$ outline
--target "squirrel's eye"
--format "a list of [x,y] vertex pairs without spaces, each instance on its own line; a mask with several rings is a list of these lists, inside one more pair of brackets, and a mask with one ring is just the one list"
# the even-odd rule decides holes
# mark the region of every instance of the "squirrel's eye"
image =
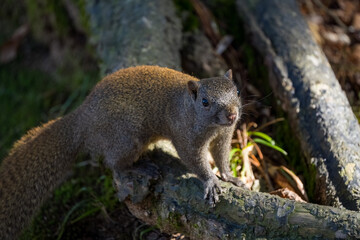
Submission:
[[209,103],[207,99],[205,98],[203,98],[202,101],[203,106],[205,107],[209,106]]
[[240,96],[240,90],[237,90],[237,95]]

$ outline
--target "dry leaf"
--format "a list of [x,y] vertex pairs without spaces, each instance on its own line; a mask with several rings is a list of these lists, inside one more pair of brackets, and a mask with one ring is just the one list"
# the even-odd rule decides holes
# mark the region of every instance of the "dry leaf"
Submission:
[[353,28],[356,30],[360,30],[360,13],[356,13],[354,16],[352,23]]
[[346,24],[348,24],[350,23],[354,13],[357,10],[355,1],[345,0],[339,0],[341,1],[337,1],[339,6],[340,6],[340,9],[336,11],[336,13],[341,20]]
[[280,167],[272,166],[270,167],[269,168],[269,173],[271,176],[275,184],[276,184],[281,188],[286,188],[292,191],[297,193],[302,199],[308,201],[308,198],[304,188],[304,186],[300,179],[291,171],[285,167],[283,166]]
[[356,45],[352,46],[352,53],[351,51],[352,58],[355,62],[360,63],[360,44],[354,44]]
[[242,149],[242,153],[241,151],[243,162],[243,167],[240,173],[240,178],[250,190],[255,180],[255,178],[251,165],[249,157],[253,150],[253,144]]
[[283,198],[288,198],[286,199],[294,200],[300,202],[306,202],[298,195],[294,192],[286,188],[281,188],[283,189],[280,189],[270,192],[270,194],[279,196]]
[[294,175],[296,174],[284,166],[279,167],[286,172],[292,179],[295,183],[296,185],[294,187],[296,191],[304,200],[308,201],[308,198],[305,190],[304,185],[301,180],[300,180],[298,176]]
[[327,41],[330,45],[331,44],[342,46],[345,46],[350,45],[351,41],[350,37],[344,32],[344,30],[338,27],[334,27],[333,31],[327,30],[322,31],[322,36],[326,42]]
[[321,45],[323,43],[323,39],[320,34],[320,32],[319,23],[309,20],[308,23],[309,28],[316,42]]

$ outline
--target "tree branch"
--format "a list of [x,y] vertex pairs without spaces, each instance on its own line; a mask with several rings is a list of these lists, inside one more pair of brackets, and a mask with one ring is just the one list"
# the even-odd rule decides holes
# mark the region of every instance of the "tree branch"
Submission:
[[[299,238],[348,239],[355,239],[360,237],[360,213],[331,207],[305,203],[301,203],[281,198],[273,195],[245,190],[228,183],[222,182],[223,192],[218,203],[212,209],[203,198],[203,184],[195,175],[191,174],[180,164],[180,160],[173,155],[172,151],[164,150],[170,148],[162,143],[159,150],[155,150],[146,157],[153,159],[150,163],[144,160],[137,165],[134,172],[123,175],[127,177],[118,179],[121,183],[118,187],[119,193],[128,192],[126,203],[130,210],[135,216],[152,225],[158,226],[162,231],[170,233],[175,232],[181,232],[193,239],[233,239],[263,237],[295,239]],[[138,169],[156,169],[149,172]]]

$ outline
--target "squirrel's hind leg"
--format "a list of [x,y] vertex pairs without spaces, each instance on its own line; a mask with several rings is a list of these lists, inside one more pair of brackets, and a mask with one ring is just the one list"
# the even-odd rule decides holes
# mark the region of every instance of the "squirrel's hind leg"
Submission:
[[134,162],[138,160],[143,150],[145,144],[137,138],[133,137],[129,137],[132,135],[126,135],[121,137],[121,139],[113,139],[112,143],[105,149],[104,154],[106,164],[111,170],[116,171],[122,171],[132,166]]
[[142,157],[141,164],[132,164],[138,160],[143,151],[143,144],[134,144],[133,141],[130,150],[128,144],[125,152],[124,148],[118,148],[117,151],[104,157],[108,157],[108,161],[114,166],[111,167],[113,174],[113,182],[114,186],[117,191],[117,196],[120,201],[124,200],[129,196],[133,202],[138,202],[145,198],[151,191],[150,186],[150,181],[160,178],[160,174],[157,166]]

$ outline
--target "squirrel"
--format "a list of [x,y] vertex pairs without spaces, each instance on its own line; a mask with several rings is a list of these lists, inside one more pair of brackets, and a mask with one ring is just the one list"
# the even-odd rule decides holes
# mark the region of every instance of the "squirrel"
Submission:
[[170,139],[175,147],[182,162],[188,169],[197,175],[204,185],[204,198],[212,205],[218,201],[218,195],[221,189],[218,179],[211,169],[207,158],[209,150],[224,180],[243,187],[242,182],[230,174],[229,159],[230,145],[234,129],[241,113],[241,101],[230,70],[222,77],[199,79],[171,69],[155,66],[139,66],[122,69],[107,76],[97,84],[80,106],[69,114],[31,130],[15,143],[9,154],[0,164],[0,239],[15,239],[23,228],[27,226],[38,209],[55,188],[66,178],[79,152],[87,152],[93,155],[103,155],[105,163],[114,173],[128,168],[135,162],[150,143],[160,139]]

